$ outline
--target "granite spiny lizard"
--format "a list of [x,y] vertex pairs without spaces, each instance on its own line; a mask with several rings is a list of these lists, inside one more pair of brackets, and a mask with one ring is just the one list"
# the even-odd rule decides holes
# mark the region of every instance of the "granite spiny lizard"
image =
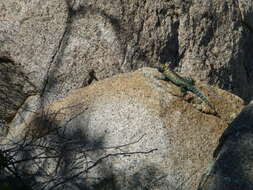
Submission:
[[183,94],[184,95],[188,92],[186,91],[191,91],[192,93],[196,95],[203,101],[213,110],[216,112],[214,108],[207,99],[198,89],[193,86],[194,84],[194,80],[189,77],[182,77],[180,76],[172,70],[166,65],[164,64],[158,63],[158,67],[157,67],[160,73],[161,72],[163,75],[163,77],[159,79],[164,80],[170,81],[174,84],[180,87],[181,87],[181,91]]

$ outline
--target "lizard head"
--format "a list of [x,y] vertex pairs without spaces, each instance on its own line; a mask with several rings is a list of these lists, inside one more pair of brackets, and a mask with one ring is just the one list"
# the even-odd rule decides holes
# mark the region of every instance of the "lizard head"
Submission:
[[161,64],[160,62],[158,69],[159,72],[162,72],[166,70],[167,68],[168,67],[164,64]]
[[159,72],[165,72],[163,71],[167,70],[167,65],[165,64],[161,64],[163,63],[155,62],[157,63],[153,63],[152,66],[154,68],[158,69]]

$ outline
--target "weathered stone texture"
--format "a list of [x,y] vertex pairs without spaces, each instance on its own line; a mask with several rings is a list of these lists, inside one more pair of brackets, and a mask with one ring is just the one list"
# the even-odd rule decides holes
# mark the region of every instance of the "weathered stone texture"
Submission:
[[[21,171],[28,171],[33,174],[37,184],[41,180],[49,180],[54,176],[60,176],[60,180],[68,179],[69,174],[73,175],[86,168],[94,161],[107,155],[111,155],[91,169],[79,176],[83,180],[79,185],[87,185],[92,189],[96,183],[102,186],[103,180],[108,179],[107,183],[108,189],[139,189],[150,186],[154,189],[172,189],[193,190],[197,187],[200,177],[211,159],[212,153],[217,144],[218,138],[227,125],[234,117],[242,106],[242,100],[235,96],[224,91],[198,83],[198,86],[218,110],[220,117],[215,116],[208,110],[208,106],[203,103],[199,104],[194,99],[192,94],[188,94],[184,100],[178,96],[179,89],[172,84],[165,81],[159,81],[156,77],[162,75],[154,69],[144,68],[133,73],[122,74],[100,81],[81,89],[75,90],[66,97],[54,102],[44,109],[43,114],[34,113],[24,121],[10,126],[9,134],[1,144],[9,144],[9,142],[21,142],[26,133],[33,136],[41,136],[51,130],[53,134],[45,138],[47,147],[53,147],[58,143],[57,155],[66,157],[56,171],[58,159],[41,159],[39,163],[43,170],[52,175],[47,176],[35,174],[40,170],[32,161],[24,164]],[[65,138],[53,133],[54,127],[60,127],[64,132]],[[27,155],[42,151],[40,147],[28,151]],[[74,178],[69,184],[74,190],[74,184],[78,182],[78,178]],[[133,153],[125,156],[116,153],[128,153]],[[69,166],[79,166],[75,170]],[[152,150],[155,150],[149,153],[140,153]],[[58,182],[53,180],[52,185]],[[64,174],[60,175],[63,170]]]
[[0,5],[1,9],[0,18],[0,52],[7,51],[15,62],[20,62],[26,73],[31,73],[31,81],[42,89],[48,103],[65,95],[73,89],[85,86],[91,83],[94,79],[90,73],[94,73],[97,79],[102,79],[121,72],[127,72],[149,64],[154,61],[167,62],[174,68],[185,73],[230,91],[248,100],[252,95],[253,89],[252,48],[250,48],[253,41],[251,27],[252,1],[212,1],[208,0],[184,1],[175,0],[167,1],[162,0],[132,1],[117,0],[81,1],[59,1],[53,0],[45,1],[27,1],[1,0]]
[[253,149],[253,137],[252,133],[253,111],[253,104],[251,103],[245,107],[229,126],[222,135],[219,141],[220,142],[216,149],[214,153],[214,158],[212,163],[210,166],[209,171],[205,173],[201,179],[200,184],[198,190],[230,190],[249,189],[253,189],[253,173],[252,169],[253,165],[253,159],[252,155]]
[[36,89],[35,85],[32,84],[27,76],[22,71],[22,67],[6,57],[0,57],[0,122],[2,119],[3,123],[5,122],[9,122],[13,119],[15,115],[17,110],[19,109],[26,99],[29,96],[36,93]]

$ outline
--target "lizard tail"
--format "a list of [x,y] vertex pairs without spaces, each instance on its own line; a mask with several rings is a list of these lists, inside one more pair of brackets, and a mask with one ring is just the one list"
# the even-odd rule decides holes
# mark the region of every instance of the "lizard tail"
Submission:
[[214,109],[214,108],[209,102],[206,98],[198,89],[191,87],[192,88],[188,88],[188,90],[195,94],[203,101],[212,109]]

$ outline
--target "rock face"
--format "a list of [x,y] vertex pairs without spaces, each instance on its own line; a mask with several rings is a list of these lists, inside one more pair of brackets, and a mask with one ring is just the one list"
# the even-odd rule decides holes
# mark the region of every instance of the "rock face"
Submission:
[[237,1],[239,2],[239,7],[241,12],[242,20],[247,27],[251,30],[252,33],[253,29],[253,5],[252,1],[248,0],[241,0]]
[[93,73],[99,80],[118,73],[131,71],[155,61],[168,62],[173,68],[230,91],[246,99],[251,97],[253,92],[252,51],[251,45],[253,41],[252,34],[252,1],[233,1],[205,0],[187,1],[175,0],[169,1],[157,0],[154,4],[153,0],[142,1],[110,0],[102,0],[98,1],[90,0],[85,1],[75,0],[62,1],[54,0],[43,1],[7,0],[1,0],[0,5],[0,57],[2,52],[8,52],[13,60],[23,66],[25,73],[30,73],[30,79],[42,92],[47,103],[64,96],[70,91],[90,84],[94,78]]
[[22,68],[21,66],[8,59],[7,57],[1,57],[0,60],[0,103],[1,101],[0,108],[0,121],[2,121],[2,123],[6,123],[11,121],[14,117],[15,116],[18,109],[19,109],[26,99],[29,96],[36,93],[36,89],[35,85],[30,82],[28,77],[23,73]]
[[14,61],[19,63],[23,66],[26,73],[30,73],[30,80],[35,84],[43,96],[45,104],[65,95],[71,90],[85,86],[91,83],[94,78],[93,75],[99,79],[111,76],[116,73],[120,72],[120,64],[119,66],[121,48],[119,46],[114,29],[108,18],[98,11],[96,12],[84,7],[80,10],[76,10],[72,9],[72,4],[64,1],[50,0],[45,2],[41,1],[15,1],[4,0],[0,2],[0,57],[2,52],[7,52]]
[[[221,118],[215,117],[205,104],[194,101],[194,95],[189,94],[184,98],[180,97],[180,90],[172,84],[165,81],[161,81],[156,78],[161,74],[154,69],[144,68],[133,73],[122,74],[96,82],[88,87],[76,90],[67,96],[47,106],[40,114],[36,113],[21,124],[10,126],[9,134],[2,143],[7,147],[11,147],[10,142],[22,143],[25,135],[27,139],[33,137],[29,143],[23,143],[34,148],[21,149],[27,160],[38,155],[43,158],[18,165],[22,170],[21,176],[27,173],[32,174],[35,186],[39,189],[45,186],[49,189],[54,186],[59,188],[76,189],[81,187],[89,189],[141,189],[145,188],[160,189],[174,189],[191,190],[196,189],[200,178],[211,158],[211,154],[217,144],[217,140],[222,132],[242,105],[242,101],[235,96],[221,90],[198,83],[197,85],[217,109]],[[36,137],[40,137],[39,141],[35,141]],[[17,154],[20,160],[22,155]],[[41,147],[45,146],[46,151]]]
[[[14,150],[8,156],[20,159],[21,168],[16,168],[27,181],[35,181],[34,185],[46,189],[55,186],[60,189],[64,183],[67,188],[97,189],[108,184],[108,189],[139,189],[144,188],[156,189],[169,188],[194,189],[206,165],[211,158],[210,154],[214,148],[216,141],[226,125],[232,120],[242,105],[241,100],[226,92],[198,83],[199,87],[216,107],[221,118],[217,118],[204,104],[198,105],[189,94],[183,101],[178,97],[178,88],[153,78],[155,71],[147,69],[135,73],[111,77],[117,74],[133,71],[144,66],[151,66],[154,61],[169,64],[173,69],[195,78],[228,90],[248,101],[253,95],[253,44],[252,0],[227,1],[219,0],[197,0],[193,1],[171,0],[137,0],[133,1],[123,0],[61,0],[35,0],[31,1],[21,0],[0,0],[0,133],[6,132],[2,126],[8,126],[9,135],[0,139],[6,150]],[[50,159],[42,160],[40,155],[49,154]],[[32,161],[22,165],[26,157],[32,157]],[[33,160],[37,160],[38,154],[40,162],[35,164]],[[111,78],[104,81],[94,82],[105,78]],[[22,155],[15,155],[18,150]]]
[[253,159],[252,154],[253,148],[252,143],[253,136],[252,132],[253,114],[253,104],[251,103],[243,109],[236,119],[233,121],[221,136],[219,145],[216,149],[214,153],[214,163],[207,174],[203,176],[198,190],[228,190],[249,189],[253,189],[253,176],[252,167]]
[[50,0],[45,2],[39,1],[27,2],[29,1],[2,0],[0,4],[1,13],[0,14],[0,52],[7,52],[12,60],[22,66],[25,74],[30,74],[30,80],[41,90],[44,86],[46,76],[50,76],[51,67],[49,63],[54,62],[56,52],[58,54],[58,47],[64,31],[64,23],[67,18],[67,8],[65,3],[56,3],[59,2]]

